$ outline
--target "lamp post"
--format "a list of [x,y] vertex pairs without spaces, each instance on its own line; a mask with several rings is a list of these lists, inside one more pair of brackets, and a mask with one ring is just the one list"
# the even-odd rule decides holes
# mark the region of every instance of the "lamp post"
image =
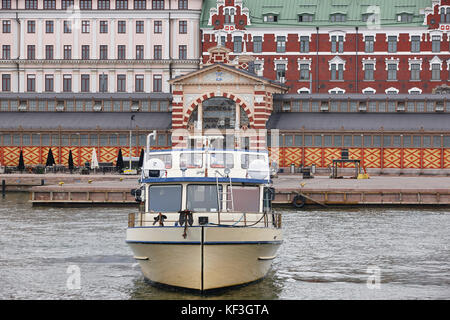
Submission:
[[129,170],[131,170],[132,160],[132,123],[135,117],[135,115],[132,115],[130,121],[130,128],[129,145]]

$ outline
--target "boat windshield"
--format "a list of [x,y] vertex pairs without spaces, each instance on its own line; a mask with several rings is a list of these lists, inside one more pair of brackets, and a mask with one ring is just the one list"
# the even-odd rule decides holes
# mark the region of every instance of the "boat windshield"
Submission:
[[149,187],[149,206],[148,210],[152,212],[177,212],[181,210],[182,189],[182,185],[153,185]]
[[[187,185],[187,208],[195,212],[215,212],[219,211],[218,197],[217,192],[217,185]],[[222,192],[222,186],[219,186],[219,194],[223,193]]]
[[228,199],[227,203],[228,209],[234,209],[235,212],[247,212],[245,213],[253,212],[251,213],[259,212],[260,200],[259,187],[247,186],[242,187],[240,186],[232,186],[233,204],[233,208],[231,208],[231,199]]

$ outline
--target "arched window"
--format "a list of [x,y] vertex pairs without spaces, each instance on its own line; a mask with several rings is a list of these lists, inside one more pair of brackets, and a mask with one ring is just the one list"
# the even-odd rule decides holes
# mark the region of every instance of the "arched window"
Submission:
[[440,22],[443,23],[446,21],[445,8],[441,8],[440,11]]
[[446,10],[446,18],[445,22],[448,23],[450,23],[450,8],[449,6]]
[[225,19],[225,23],[230,23],[231,21],[230,11],[227,7],[224,12]]

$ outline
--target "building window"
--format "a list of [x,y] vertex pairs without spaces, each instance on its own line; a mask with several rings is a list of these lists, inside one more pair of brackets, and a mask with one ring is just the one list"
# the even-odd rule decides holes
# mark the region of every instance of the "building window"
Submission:
[[126,90],[126,75],[117,75],[117,92],[125,92]]
[[110,1],[108,0],[98,0],[97,7],[98,10],[109,10],[110,8]]
[[35,58],[35,45],[27,45],[27,59],[32,60],[36,59]]
[[179,21],[179,33],[182,34],[187,34],[187,21],[182,20],[184,21]]
[[53,33],[54,31],[54,22],[52,21],[45,21],[45,32],[48,33]]
[[281,53],[287,52],[286,51],[286,37],[284,36],[278,36],[277,39],[277,43],[276,52]]
[[412,14],[406,13],[402,13],[397,16],[398,23],[399,22],[408,23],[412,22],[413,16]]
[[337,13],[336,14],[332,14],[330,17],[330,21],[333,22],[345,22],[346,20],[346,16],[345,14]]
[[416,63],[412,63],[410,67],[411,69],[411,80],[420,80],[420,64]]
[[254,36],[253,39],[253,51],[254,53],[258,53],[262,52],[262,36]]
[[276,77],[277,81],[284,83],[286,75],[286,64],[280,63],[282,64],[278,63],[280,64],[276,64]]
[[2,59],[7,60],[11,59],[11,46],[9,45],[2,45]]
[[2,9],[11,9],[11,0],[2,0]]
[[2,32],[5,33],[11,33],[11,21],[9,20],[3,20],[2,25]]
[[126,21],[120,20],[122,21],[118,21],[118,33],[122,34],[126,33]]
[[365,75],[364,80],[371,81],[375,80],[374,79],[374,64],[370,63],[364,65],[364,73]]
[[432,36],[432,52],[436,53],[441,51],[441,40],[440,36]]
[[303,53],[309,53],[309,37],[307,36],[300,36],[300,52]]
[[81,58],[84,60],[89,60],[90,58],[90,46],[88,45],[82,45],[81,48],[81,54],[82,52]]
[[90,31],[90,21],[86,20],[83,20],[82,23],[81,28],[81,32],[84,33],[89,33]]
[[344,66],[343,64],[331,64],[331,80],[343,80],[343,76]]
[[28,75],[27,78],[27,91],[30,92],[35,92],[36,88],[35,75]]
[[99,87],[98,91],[101,92],[108,92],[108,75],[104,74],[100,74],[99,77]]
[[48,60],[52,60],[54,58],[54,54],[53,45],[46,45],[45,48],[45,59]]
[[54,76],[52,75],[45,75],[45,92],[53,92],[54,90]]
[[414,53],[420,52],[420,46],[421,36],[411,36],[411,52],[416,52]]
[[391,64],[393,63],[389,64],[388,65],[388,79],[386,80],[397,80],[397,64]]
[[3,92],[7,92],[11,91],[11,75],[9,74],[2,74],[2,90]]
[[27,32],[30,33],[35,33],[36,27],[35,21],[34,20],[31,20],[27,21]]
[[300,80],[308,80],[310,79],[310,75],[309,64],[300,64]]
[[118,45],[117,59],[122,60],[126,59],[126,46],[124,45]]
[[72,90],[72,77],[73,76],[65,74],[67,75],[63,75],[63,92],[71,92]]
[[25,0],[25,9],[34,9],[32,10],[38,9],[38,1],[36,0]]
[[162,45],[154,45],[154,59],[162,59]]
[[92,1],[90,0],[80,0],[79,2],[79,6],[81,10],[91,10],[92,8]]
[[108,46],[106,45],[100,45],[100,50],[99,59],[103,60],[107,60],[108,58]]
[[225,24],[229,24],[234,23],[235,8],[225,8],[224,11],[224,22]]
[[370,53],[374,52],[374,36],[366,36],[365,39],[365,51],[366,53]]
[[89,92],[90,90],[90,76],[85,74],[84,74],[82,75],[81,76],[81,92]]
[[64,10],[68,9],[74,6],[74,0],[62,0],[61,4],[61,8]]
[[56,9],[56,0],[44,0],[43,7],[44,9],[48,10],[52,9]]
[[144,59],[144,45],[136,45],[136,58],[137,60],[141,60]]
[[108,33],[108,21],[105,21],[103,20],[99,22],[99,33],[104,34]]
[[240,53],[244,50],[241,48],[243,47],[242,42],[242,36],[235,36],[234,39],[234,53]]
[[338,53],[343,53],[344,49],[344,36],[331,36],[331,52],[333,53],[340,52]]
[[441,76],[440,78],[441,69],[440,71],[441,65],[439,64],[432,64],[431,67],[432,75],[431,80],[441,80]]
[[63,48],[63,56],[65,60],[69,60],[72,59],[72,46],[70,45],[64,45]]
[[139,34],[143,34],[144,32],[144,21],[140,20],[136,21],[136,33]]
[[185,45],[180,45],[179,48],[179,59],[187,59],[187,46]]
[[135,78],[135,92],[143,92],[144,90],[144,75],[136,75]]
[[388,52],[393,53],[397,52],[397,36],[388,36]]
[[301,14],[299,15],[298,16],[298,22],[312,22],[313,20],[313,15],[309,14]]
[[152,9],[157,10],[164,10],[164,0],[152,0]]
[[116,10],[127,10],[128,8],[128,1],[126,0],[116,0]]
[[63,26],[63,31],[65,34],[69,34],[72,33],[72,22],[69,20],[65,20]]
[[276,15],[265,15],[263,19],[265,23],[266,22],[277,22],[278,20],[278,16]]
[[162,33],[162,21],[158,20],[156,21],[154,21],[154,33]]
[[162,75],[154,75],[153,78],[153,92],[162,92]]
[[137,10],[142,10],[146,9],[146,0],[134,0],[134,9]]
[[187,10],[188,8],[188,0],[178,0],[178,9],[181,10]]

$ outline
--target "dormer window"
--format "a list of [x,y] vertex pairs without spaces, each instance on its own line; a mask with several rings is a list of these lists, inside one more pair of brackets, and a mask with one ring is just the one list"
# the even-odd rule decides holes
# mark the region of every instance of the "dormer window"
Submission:
[[335,13],[337,14],[332,14],[330,17],[331,22],[345,22],[346,20],[346,14],[340,13]]
[[225,24],[234,23],[235,8],[225,8],[224,10]]
[[265,15],[264,18],[264,22],[277,22],[278,20],[278,16],[276,15]]
[[311,14],[299,14],[298,17],[298,22],[312,22],[313,20],[313,15]]
[[397,17],[398,22],[407,23],[408,23],[412,22],[413,16],[412,14],[408,13],[400,13],[402,14],[398,14]]

